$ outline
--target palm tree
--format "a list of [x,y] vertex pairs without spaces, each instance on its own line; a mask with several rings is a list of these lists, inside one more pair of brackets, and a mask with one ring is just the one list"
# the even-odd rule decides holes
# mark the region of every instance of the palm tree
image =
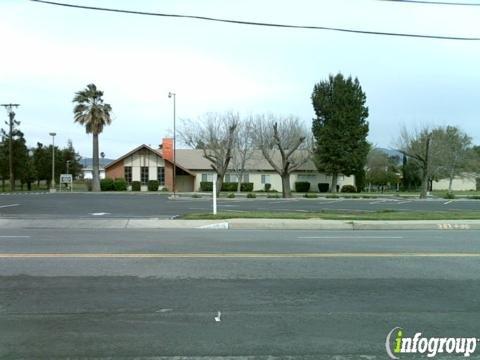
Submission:
[[99,165],[99,150],[98,135],[102,132],[105,125],[109,125],[111,122],[111,118],[110,113],[112,110],[111,106],[103,102],[103,91],[98,90],[95,84],[88,84],[86,89],[76,93],[73,102],[75,103],[74,112],[74,122],[84,125],[87,134],[93,134],[93,172],[92,191],[100,192]]

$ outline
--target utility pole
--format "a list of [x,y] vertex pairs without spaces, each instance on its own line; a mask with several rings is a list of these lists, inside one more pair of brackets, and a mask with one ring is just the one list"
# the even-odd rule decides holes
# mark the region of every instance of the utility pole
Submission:
[[1,104],[0,106],[2,106],[8,111],[9,121],[4,123],[9,126],[9,174],[10,190],[13,191],[15,190],[15,181],[13,173],[13,134],[14,126],[20,124],[20,122],[14,120],[15,118],[15,113],[12,109],[19,107],[19,104]]

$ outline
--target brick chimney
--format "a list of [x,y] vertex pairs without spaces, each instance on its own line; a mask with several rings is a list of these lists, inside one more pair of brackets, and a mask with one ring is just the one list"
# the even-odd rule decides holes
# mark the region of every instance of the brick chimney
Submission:
[[162,150],[163,158],[165,159],[173,162],[173,139],[171,138],[163,138],[162,143]]

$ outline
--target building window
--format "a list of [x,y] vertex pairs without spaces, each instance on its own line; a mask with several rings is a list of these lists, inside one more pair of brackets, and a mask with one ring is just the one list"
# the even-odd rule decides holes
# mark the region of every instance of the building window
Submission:
[[261,175],[261,183],[264,184],[271,184],[270,179],[270,175]]
[[202,176],[202,182],[213,182],[213,174],[211,173],[203,173]]
[[158,167],[157,170],[157,180],[159,181],[159,185],[163,186],[164,184],[165,186],[165,171],[164,167]]
[[141,167],[141,182],[144,186],[145,185],[148,183],[149,179],[149,168],[147,167]]
[[238,182],[237,175],[233,174],[226,174],[224,178],[224,181],[227,182],[234,182],[232,183]]
[[127,183],[130,184],[132,181],[132,168],[131,166],[128,166],[124,167],[124,177]]

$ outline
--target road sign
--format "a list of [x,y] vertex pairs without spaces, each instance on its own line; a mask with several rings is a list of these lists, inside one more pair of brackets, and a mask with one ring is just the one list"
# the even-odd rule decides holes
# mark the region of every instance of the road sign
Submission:
[[73,178],[72,174],[61,174],[59,184],[60,182],[60,189],[62,189],[64,184],[67,189],[69,188],[71,192],[72,190],[73,192]]
[[73,178],[72,174],[61,174],[60,177],[60,183],[65,183],[69,184],[73,182]]

